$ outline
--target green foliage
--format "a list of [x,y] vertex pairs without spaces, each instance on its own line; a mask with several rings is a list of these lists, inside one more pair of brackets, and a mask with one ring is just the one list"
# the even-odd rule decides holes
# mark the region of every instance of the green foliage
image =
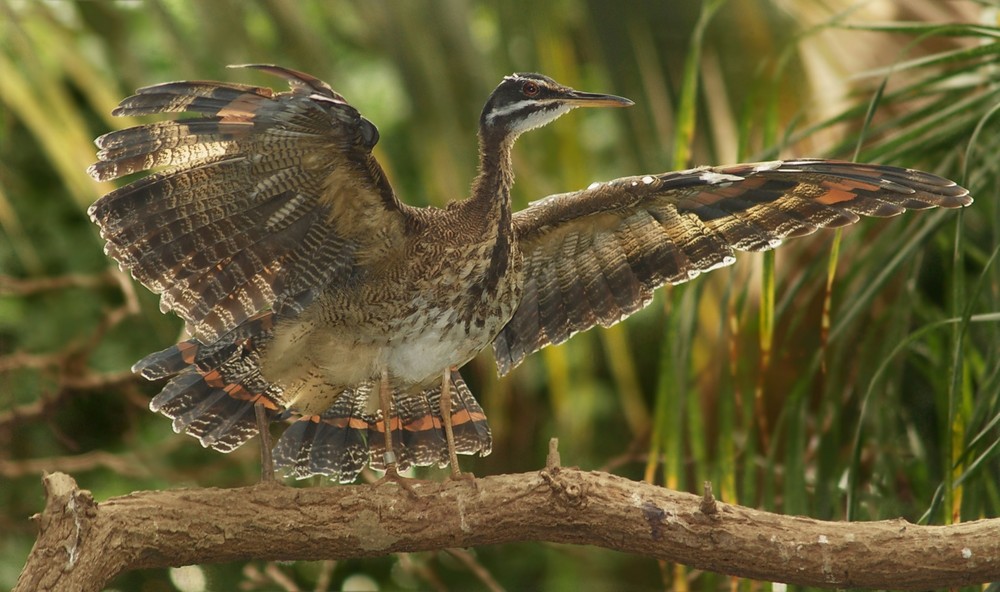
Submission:
[[[581,112],[522,139],[515,150],[516,204],[615,177],[725,161],[793,155],[836,156],[924,169],[961,181],[977,200],[966,212],[928,212],[861,224],[844,231],[832,255],[833,232],[791,242],[767,260],[745,255],[736,266],[661,293],[650,307],[610,330],[589,332],[533,357],[501,382],[487,353],[463,372],[491,419],[496,441],[491,457],[462,462],[479,475],[530,470],[543,466],[548,437],[559,436],[565,462],[698,492],[707,478],[725,501],[822,518],[864,520],[899,517],[939,524],[1000,515],[1000,265],[1000,179],[998,175],[1000,30],[980,23],[975,5],[945,24],[872,21],[863,10],[813,14],[814,5],[789,14],[767,0],[608,3],[602,2],[308,2],[157,0],[142,2],[41,2],[0,0],[0,508],[0,587],[13,585],[36,530],[26,518],[41,509],[40,471],[68,470],[100,500],[143,488],[244,485],[256,480],[257,452],[252,445],[226,456],[202,449],[145,408],[157,387],[130,378],[130,364],[177,339],[181,323],[158,312],[155,298],[111,269],[85,210],[110,185],[94,183],[83,171],[94,159],[93,137],[130,124],[108,116],[116,102],[139,86],[178,79],[221,79],[272,85],[276,81],[226,64],[268,61],[307,71],[327,81],[380,127],[377,152],[398,192],[410,203],[439,205],[465,196],[476,166],[475,125],[483,101],[502,74],[539,70],[577,88],[629,96],[638,104],[627,112]],[[729,588],[730,581],[595,549],[526,544],[474,550],[472,558],[508,589],[655,588]],[[486,587],[453,555],[438,553],[324,564],[206,566],[210,589],[273,588],[268,570],[278,569],[303,586],[339,588],[348,577],[365,573],[385,588]],[[140,571],[114,582],[119,589],[169,589],[176,574]],[[900,18],[915,18],[928,0],[913,0]],[[863,62],[850,46],[870,45]],[[315,478],[302,486],[332,486]]]

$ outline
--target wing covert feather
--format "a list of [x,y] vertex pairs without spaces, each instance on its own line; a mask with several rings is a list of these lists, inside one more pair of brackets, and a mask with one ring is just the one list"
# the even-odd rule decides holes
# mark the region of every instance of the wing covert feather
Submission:
[[910,210],[963,207],[972,202],[967,190],[943,178],[910,169],[810,159],[734,165],[618,179],[576,192],[549,196],[514,214],[514,225],[524,257],[525,290],[518,310],[493,342],[499,373],[506,374],[526,356],[544,346],[563,342],[576,332],[616,323],[645,306],[658,286],[686,282],[704,272],[734,263],[736,251],[763,251],[777,247],[785,238],[807,235],[820,228],[844,226],[858,221],[860,216],[889,217]]
[[408,214],[394,194],[371,151],[378,139],[378,130],[326,84],[306,74],[273,66],[246,66],[283,77],[290,83],[291,91],[276,93],[268,88],[208,81],[174,82],[143,88],[121,102],[114,115],[193,113],[195,117],[156,122],[106,134],[98,139],[98,160],[88,171],[97,180],[109,180],[148,170],[165,168],[108,193],[89,209],[90,217],[100,226],[107,253],[149,289],[161,295],[161,309],[178,313],[196,337],[210,342],[264,308],[284,312],[301,309],[318,289],[348,274],[361,252],[366,258],[388,256],[405,232]]

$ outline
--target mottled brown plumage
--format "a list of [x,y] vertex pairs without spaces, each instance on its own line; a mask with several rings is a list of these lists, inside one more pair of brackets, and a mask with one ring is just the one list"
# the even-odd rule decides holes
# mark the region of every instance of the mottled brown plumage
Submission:
[[[262,404],[269,420],[295,418],[275,447],[277,464],[299,478],[319,473],[350,482],[364,466],[455,464],[454,452],[489,454],[492,442],[486,419],[456,369],[492,342],[501,374],[509,371],[528,354],[596,325],[611,326],[648,303],[654,289],[733,262],[735,251],[773,249],[782,239],[855,222],[859,215],[892,216],[906,210],[971,204],[967,191],[942,178],[909,169],[818,160],[759,163],[626,178],[547,198],[512,214],[509,193],[513,180],[509,151],[518,135],[580,106],[628,106],[626,98],[576,92],[536,73],[505,77],[486,103],[480,122],[480,169],[470,198],[443,208],[414,208],[399,201],[371,153],[378,130],[326,84],[305,74],[273,66],[250,66],[288,79],[290,92],[220,82],[176,82],[144,88],[122,102],[116,115],[193,112],[197,117],[149,124],[104,135],[91,174],[101,180],[166,167],[104,196],[90,210],[112,257],[186,321],[192,339],[140,360],[134,369],[148,379],[172,378],[150,406],[174,419],[174,428],[218,450],[230,451],[257,433],[253,405]],[[454,446],[449,453],[449,416],[454,427]]]

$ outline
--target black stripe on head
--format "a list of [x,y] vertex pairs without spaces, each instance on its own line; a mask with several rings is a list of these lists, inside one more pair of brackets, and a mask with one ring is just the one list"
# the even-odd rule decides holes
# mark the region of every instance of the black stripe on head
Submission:
[[504,78],[489,97],[482,111],[480,122],[481,128],[498,127],[512,129],[516,128],[518,122],[523,122],[537,113],[537,125],[542,125],[569,110],[555,100],[559,94],[569,90],[545,75],[534,73],[516,73]]

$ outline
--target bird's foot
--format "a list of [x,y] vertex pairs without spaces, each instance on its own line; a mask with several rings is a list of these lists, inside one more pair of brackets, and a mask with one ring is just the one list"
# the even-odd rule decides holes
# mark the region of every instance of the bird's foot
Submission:
[[415,486],[428,483],[420,479],[405,477],[399,474],[395,464],[387,464],[384,475],[372,484],[377,487],[387,483],[395,483],[415,497],[419,496]]
[[456,471],[452,471],[449,477],[450,480],[461,481],[474,481],[476,478],[475,474],[468,472]]
[[479,488],[479,483],[474,473],[461,471],[457,465],[451,465],[451,472],[446,481],[456,483],[461,482],[469,484],[478,492]]

